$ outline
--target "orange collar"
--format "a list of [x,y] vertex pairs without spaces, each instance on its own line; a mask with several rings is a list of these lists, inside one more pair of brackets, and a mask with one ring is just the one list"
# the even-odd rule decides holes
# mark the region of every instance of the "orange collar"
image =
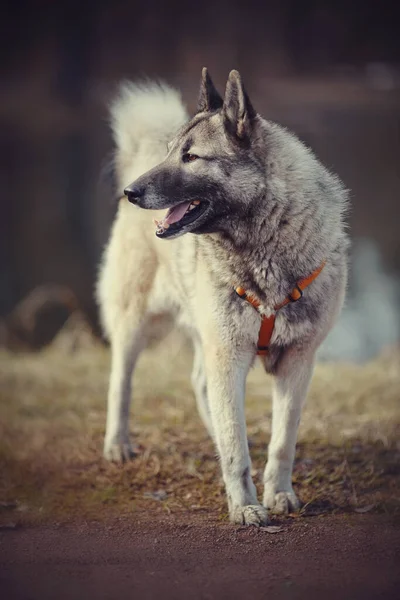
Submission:
[[[321,266],[315,270],[307,277],[299,280],[289,295],[279,304],[274,307],[275,312],[270,316],[268,317],[259,313],[262,319],[259,334],[257,355],[267,355],[270,341],[273,333],[275,321],[276,312],[288,304],[299,300],[303,295],[303,290],[309,286],[317,277],[325,266],[325,262],[323,262]],[[259,308],[261,304],[257,299],[252,296],[247,294],[246,290],[239,286],[235,290],[239,297],[247,301],[259,312]]]

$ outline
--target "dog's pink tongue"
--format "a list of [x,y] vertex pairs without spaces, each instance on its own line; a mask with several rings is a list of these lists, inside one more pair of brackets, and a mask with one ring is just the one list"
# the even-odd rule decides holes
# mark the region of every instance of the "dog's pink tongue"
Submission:
[[169,225],[178,221],[183,217],[191,202],[184,202],[168,210],[167,214],[163,220],[163,225],[167,224]]

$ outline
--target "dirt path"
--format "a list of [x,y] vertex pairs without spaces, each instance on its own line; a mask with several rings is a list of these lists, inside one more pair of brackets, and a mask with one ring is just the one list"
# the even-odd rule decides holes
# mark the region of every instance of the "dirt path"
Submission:
[[0,581],[1,597],[6,600],[120,599],[177,598],[231,599],[240,598],[279,600],[307,598],[358,600],[398,598],[400,582],[400,523],[383,516],[371,515],[346,516],[342,515],[281,522],[282,530],[274,534],[252,528],[239,528],[215,522],[205,526],[205,517],[193,524],[180,522],[171,516],[161,523],[143,520],[127,524],[120,521],[108,526],[100,523],[67,526],[22,528],[11,531],[2,530],[0,534]]

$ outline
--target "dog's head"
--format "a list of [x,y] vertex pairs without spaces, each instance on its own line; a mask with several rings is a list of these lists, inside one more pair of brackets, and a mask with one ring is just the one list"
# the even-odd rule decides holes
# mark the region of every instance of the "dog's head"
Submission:
[[243,219],[250,213],[254,198],[259,198],[265,185],[265,167],[257,156],[257,141],[258,117],[249,100],[238,72],[233,70],[229,76],[224,100],[219,95],[206,69],[203,69],[198,109],[196,115],[182,128],[168,145],[168,153],[164,161],[140,177],[124,190],[130,202],[146,209],[167,209],[166,215],[157,224],[156,235],[161,238],[173,238],[188,232],[199,233],[211,233],[225,230],[232,220]]

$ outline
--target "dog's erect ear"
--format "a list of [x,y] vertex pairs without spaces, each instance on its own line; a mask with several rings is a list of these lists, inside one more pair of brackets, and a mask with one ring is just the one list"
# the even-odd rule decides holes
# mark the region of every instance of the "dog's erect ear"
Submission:
[[218,92],[215,87],[208,73],[207,67],[202,69],[202,78],[198,103],[197,112],[212,111],[217,110],[221,108],[223,104],[223,100]]
[[243,140],[251,134],[253,121],[257,114],[250,101],[245,90],[238,71],[234,70],[229,74],[223,107],[223,113],[226,127],[228,131],[241,140]]

